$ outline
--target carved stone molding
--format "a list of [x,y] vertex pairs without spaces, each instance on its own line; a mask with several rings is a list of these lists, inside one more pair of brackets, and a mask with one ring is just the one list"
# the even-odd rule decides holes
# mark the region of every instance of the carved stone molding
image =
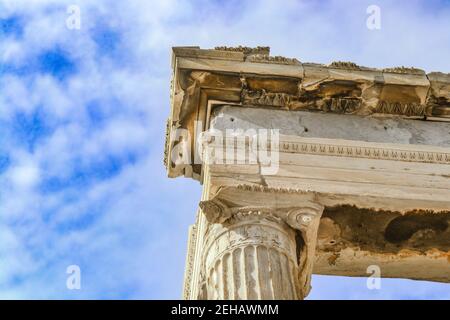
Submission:
[[163,163],[167,170],[169,164],[169,160],[168,162],[169,157],[169,153],[170,135],[170,130],[171,122],[169,118],[168,118],[166,122],[165,140],[164,149],[164,154]]
[[245,105],[268,106],[279,107],[289,109],[294,101],[296,101],[299,99],[295,96],[284,93],[268,93],[264,90],[254,91],[244,89],[241,94],[242,100],[241,98],[241,103]]
[[310,192],[300,189],[282,188],[266,187],[268,186],[256,185],[240,184],[236,186],[237,191],[238,190],[256,192],[269,193],[296,194],[307,194]]
[[312,154],[349,157],[399,161],[450,164],[450,153],[440,152],[417,151],[411,150],[391,148],[363,147],[347,145],[343,145],[320,143],[294,142],[280,142],[279,146],[279,150],[283,152],[288,152]]
[[323,103],[320,109],[321,111],[328,112],[348,114],[353,114],[358,112],[362,107],[362,102],[360,98],[347,98],[338,97],[334,98],[328,98],[323,100]]
[[428,105],[417,103],[388,102],[384,101],[379,101],[377,105],[376,112],[379,113],[399,115],[412,116],[421,117],[428,116],[432,116],[432,107]]
[[244,88],[241,94],[241,103],[244,105],[265,106],[270,107],[277,107],[289,110],[303,110],[318,111],[345,114],[367,114],[378,113],[396,115],[401,115],[409,117],[424,117],[433,115],[433,109],[439,108],[439,104],[433,102],[434,100],[429,100],[427,104],[403,102],[395,102],[379,100],[376,107],[371,109],[364,106],[363,101],[360,97],[333,97],[320,99],[316,101],[308,101],[308,97],[302,97],[302,93],[297,95],[277,92],[268,92],[263,89],[255,91]]
[[380,100],[374,109],[364,108],[362,99],[358,97],[338,97],[324,98],[321,100],[309,102],[304,102],[308,99],[303,99],[301,95],[294,95],[285,93],[271,92],[267,92],[263,89],[255,91],[244,89],[241,95],[241,103],[244,105],[267,106],[284,108],[290,110],[306,110],[328,112],[344,114],[365,114],[378,113],[396,115],[401,115],[409,117],[424,117],[433,115],[433,108],[436,109],[439,105],[432,102],[437,100],[429,100],[429,104],[414,103],[392,102]]
[[[289,138],[285,139],[281,134],[279,143],[276,147],[276,151],[287,153],[309,154],[318,155],[369,159],[424,163],[450,164],[450,152],[444,152],[448,149],[438,147],[426,148],[417,145],[413,146],[397,145],[382,145],[379,143],[369,143],[357,144],[350,141],[343,141],[339,143],[325,139],[297,138],[294,140]],[[225,145],[234,147],[234,137],[230,138],[226,138],[219,143],[216,141],[206,141],[203,146],[205,147],[214,148]],[[254,142],[251,137],[246,137],[247,139],[242,147],[249,148]],[[267,144],[259,144],[259,148],[271,151],[270,140]]]

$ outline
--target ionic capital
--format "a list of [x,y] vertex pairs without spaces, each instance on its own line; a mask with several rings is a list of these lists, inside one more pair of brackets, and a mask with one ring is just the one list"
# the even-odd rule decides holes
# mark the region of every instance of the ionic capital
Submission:
[[[240,298],[244,297],[261,298],[271,298],[302,299],[307,295],[310,289],[310,282],[314,261],[317,233],[324,206],[316,202],[310,194],[303,194],[272,192],[261,198],[261,192],[239,194],[240,200],[235,191],[229,196],[226,191],[209,200],[200,202],[200,206],[210,225],[208,229],[204,248],[206,272],[209,276],[208,297],[221,298]],[[231,278],[227,284],[230,288],[212,289],[211,284],[217,273],[222,277],[224,273],[232,274],[238,278]],[[288,268],[284,271],[286,279],[282,280],[272,279],[270,275],[273,270],[279,270],[278,264],[282,259]],[[251,275],[246,273],[240,274],[241,270],[248,263],[260,269],[261,278],[253,279]],[[266,282],[289,285],[292,290],[286,295],[274,287],[265,291]],[[242,292],[235,288],[241,286],[236,283],[240,277],[245,277],[257,282],[253,287],[245,287]],[[269,251],[272,255],[272,265],[274,269],[267,269],[264,262]],[[231,287],[235,290],[233,295],[228,291]],[[262,261],[257,257],[260,253]]]
[[315,226],[320,220],[324,207],[317,203],[310,201],[303,201],[296,206],[292,207],[262,206],[248,206],[232,207],[227,205],[222,201],[215,198],[210,200],[201,201],[199,205],[208,221],[213,224],[217,223],[226,224],[235,223],[241,220],[258,219],[276,219],[282,221],[294,229],[305,232],[312,226]]

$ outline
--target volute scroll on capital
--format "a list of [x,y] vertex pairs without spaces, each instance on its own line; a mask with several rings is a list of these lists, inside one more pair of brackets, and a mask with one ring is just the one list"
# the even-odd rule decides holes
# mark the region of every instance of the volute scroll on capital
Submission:
[[217,199],[210,199],[212,200],[201,201],[199,205],[209,223],[219,223],[221,224],[240,221],[240,220],[256,218],[263,219],[279,220],[282,221],[294,229],[305,232],[312,226],[317,224],[320,220],[321,215],[324,207],[318,203],[310,202],[304,202],[300,205],[295,207],[281,207],[255,206],[229,207],[223,202]]

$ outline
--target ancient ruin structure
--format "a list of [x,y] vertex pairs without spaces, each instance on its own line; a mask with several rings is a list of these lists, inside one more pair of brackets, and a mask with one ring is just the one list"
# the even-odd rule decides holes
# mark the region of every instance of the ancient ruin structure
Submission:
[[374,265],[380,268],[382,277],[408,278],[450,283],[450,74],[435,72],[427,74],[419,69],[402,67],[374,69],[347,62],[333,62],[328,65],[301,62],[295,59],[269,55],[269,48],[227,47],[205,50],[195,47],[173,47],[171,99],[171,110],[167,125],[165,161],[169,177],[183,176],[197,180],[204,186],[196,220],[190,230],[184,288],[184,299],[303,299],[309,293],[311,274],[367,276],[368,267]]

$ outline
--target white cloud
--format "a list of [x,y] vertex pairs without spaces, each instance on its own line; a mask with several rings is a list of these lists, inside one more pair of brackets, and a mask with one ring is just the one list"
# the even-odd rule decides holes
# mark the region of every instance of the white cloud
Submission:
[[32,165],[26,165],[24,166],[20,166],[12,168],[9,172],[11,180],[14,183],[15,187],[22,188],[29,188],[35,186],[39,181],[39,169]]

